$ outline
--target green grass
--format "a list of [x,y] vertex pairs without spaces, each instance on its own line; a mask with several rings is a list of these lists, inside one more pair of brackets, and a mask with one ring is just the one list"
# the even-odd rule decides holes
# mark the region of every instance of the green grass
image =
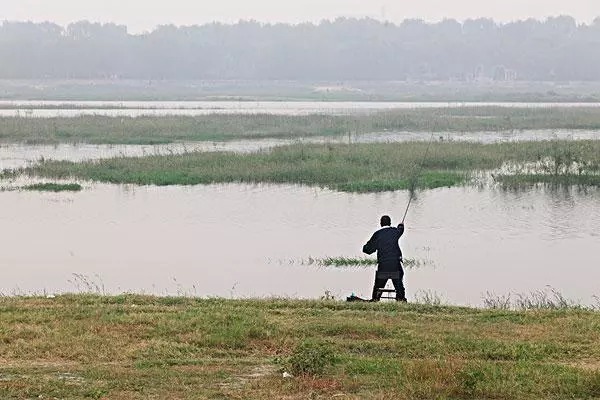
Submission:
[[336,136],[350,133],[362,133],[388,131],[458,132],[481,131],[511,131],[527,129],[600,129],[600,108],[538,108],[466,107],[456,108],[414,109],[384,111],[363,115],[336,116],[330,115],[282,116],[265,114],[249,115],[212,115],[191,117],[177,116],[131,118],[127,117],[84,116],[75,118],[42,118],[0,117],[0,142],[48,143],[141,144],[154,144],[187,141],[213,141],[261,138],[294,138],[314,136]]
[[[191,185],[221,183],[265,183],[310,185],[351,192],[373,192],[420,188],[431,188],[455,186],[467,182],[473,172],[498,169],[506,163],[526,164],[544,162],[548,175],[521,173],[515,179],[499,174],[494,178],[508,185],[521,179],[544,183],[597,185],[600,168],[600,141],[549,141],[490,144],[438,142],[432,144],[427,158],[423,159],[427,147],[426,143],[310,145],[300,144],[276,148],[272,151],[249,154],[217,153],[191,153],[169,156],[151,156],[139,158],[118,158],[78,163],[59,161],[47,161],[26,169],[3,173],[4,176],[25,175],[56,179],[78,179],[112,183],[151,185]],[[572,163],[579,165],[576,173],[569,172]]]
[[[87,295],[68,295],[52,299],[0,297],[0,398],[84,398],[269,399],[276,398],[299,399],[312,398],[393,399],[463,399],[484,398],[507,399],[591,399],[600,397],[600,312],[570,309],[523,311],[487,310],[413,304],[277,300],[236,300],[180,298],[158,298],[134,295],[107,297]],[[292,366],[307,373],[285,380],[280,373]]]
[[48,183],[41,183],[37,184],[30,185],[20,188],[23,190],[31,191],[54,192],[62,192],[66,191],[77,192],[83,189],[81,185],[77,184],[70,184]]
[[[336,257],[314,258],[310,257],[307,259],[300,260],[300,265],[314,265],[322,267],[335,267],[339,268],[350,267],[372,267],[377,265],[377,258],[366,258],[368,257],[358,258],[345,257]],[[403,263],[404,268],[417,268],[431,263],[430,261],[404,258]]]

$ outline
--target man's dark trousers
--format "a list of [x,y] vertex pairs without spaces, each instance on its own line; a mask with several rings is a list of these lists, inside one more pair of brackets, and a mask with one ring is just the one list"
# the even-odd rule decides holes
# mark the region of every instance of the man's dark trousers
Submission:
[[[379,264],[376,274],[372,297],[372,301],[379,301],[381,297],[382,293],[377,290],[382,289],[386,286],[388,280],[391,279],[396,292],[396,301],[406,301],[405,293],[405,289],[403,285],[403,280],[404,272],[402,266],[401,261],[396,262],[387,262]],[[398,276],[399,272],[399,278],[390,278],[390,276]]]

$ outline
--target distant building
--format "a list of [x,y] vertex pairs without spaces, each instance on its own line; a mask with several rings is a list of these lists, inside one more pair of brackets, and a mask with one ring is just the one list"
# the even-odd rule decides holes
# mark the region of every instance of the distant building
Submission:
[[499,82],[515,81],[517,78],[517,72],[514,70],[505,68],[504,66],[498,66],[494,68],[493,76],[493,80]]

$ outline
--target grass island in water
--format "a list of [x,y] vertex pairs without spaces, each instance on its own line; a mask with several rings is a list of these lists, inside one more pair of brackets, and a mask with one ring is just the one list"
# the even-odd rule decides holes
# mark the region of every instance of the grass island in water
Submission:
[[517,135],[519,130],[600,130],[600,113],[598,107],[556,107],[522,108],[481,106],[477,107],[453,107],[401,109],[344,115],[311,114],[307,115],[240,114],[222,115],[216,114],[196,116],[151,116],[129,117],[93,116],[39,118],[35,117],[0,117],[0,143],[20,143],[43,144],[68,143],[117,144],[159,144],[163,143],[266,138],[281,138],[290,139],[315,136],[335,136],[388,131],[411,132],[511,132]]
[[178,155],[135,157],[121,157],[87,162],[45,161],[21,170],[4,172],[4,176],[26,175],[51,179],[76,179],[121,184],[160,185],[190,185],[224,183],[259,183],[298,184],[323,187],[346,192],[376,192],[408,189],[449,187],[464,184],[477,172],[498,170],[508,163],[517,165],[540,164],[538,170],[531,171],[524,169],[511,174],[499,172],[493,178],[505,186],[541,183],[568,185],[600,186],[600,141],[596,140],[510,142],[493,144],[438,142],[432,144],[427,158],[423,159],[428,145],[423,142],[362,144],[301,144],[279,147],[270,151],[249,154],[219,153],[189,153]]
[[21,188],[23,190],[29,191],[52,192],[78,192],[83,189],[81,185],[76,183],[63,184],[57,183],[38,183],[36,184],[28,185]]

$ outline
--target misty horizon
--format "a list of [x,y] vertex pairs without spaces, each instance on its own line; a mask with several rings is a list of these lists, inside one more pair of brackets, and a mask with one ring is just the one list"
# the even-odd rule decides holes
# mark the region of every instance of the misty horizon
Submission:
[[12,21],[52,22],[62,26],[78,21],[109,23],[127,26],[130,32],[135,34],[153,30],[159,25],[191,26],[217,22],[227,24],[251,20],[263,23],[281,23],[296,24],[306,22],[317,23],[323,20],[333,21],[337,18],[370,18],[384,22],[399,23],[410,18],[435,23],[447,18],[463,22],[469,19],[487,18],[502,23],[529,19],[544,20],[549,16],[571,15],[578,23],[590,23],[600,15],[600,3],[596,0],[572,0],[567,2],[563,0],[506,0],[499,2],[492,0],[421,0],[417,2],[402,0],[290,0],[283,2],[276,0],[255,0],[251,2],[239,0],[199,1],[191,2],[184,0],[156,1],[149,2],[141,0],[106,0],[100,1],[54,0],[50,2],[42,0],[0,0],[3,20]]
[[455,18],[446,18],[436,21],[431,21],[421,18],[409,18],[399,21],[393,21],[383,20],[369,16],[355,17],[350,17],[340,16],[333,18],[325,18],[318,21],[303,21],[295,22],[273,21],[262,21],[251,18],[234,21],[212,21],[193,24],[182,24],[166,23],[157,25],[149,30],[141,32],[132,31],[129,25],[119,23],[112,21],[96,21],[88,19],[82,19],[63,24],[51,20],[41,21],[0,20],[0,26],[7,24],[32,24],[36,25],[51,24],[59,27],[65,29],[71,25],[75,25],[81,23],[88,23],[103,26],[108,26],[112,25],[120,27],[126,28],[128,34],[133,36],[144,35],[154,32],[163,27],[175,27],[179,29],[201,27],[212,25],[232,26],[249,23],[256,24],[263,26],[274,26],[281,25],[293,27],[304,25],[318,27],[324,24],[331,24],[340,21],[348,20],[353,21],[370,21],[380,23],[387,25],[398,26],[408,22],[421,22],[427,25],[437,25],[448,21],[452,22],[456,22],[462,25],[466,22],[473,21],[489,21],[499,26],[522,23],[532,21],[543,23],[556,19],[565,17],[574,19],[578,26],[587,26],[600,25],[600,15],[587,22],[578,21],[571,15],[562,14],[560,15],[553,15],[542,18],[530,18],[518,19],[510,21],[501,21],[486,17],[481,17],[467,18],[463,20]]
[[187,27],[162,26],[145,35],[130,35],[125,26],[79,22],[63,28],[54,24],[2,23],[0,29],[0,78],[15,79],[44,78],[193,79],[302,80],[446,80],[469,81],[491,80],[500,81],[600,81],[600,53],[596,50],[600,39],[600,18],[593,25],[577,24],[574,18],[564,16],[543,21],[529,20],[500,24],[488,19],[468,20],[461,24],[453,19],[433,24],[411,19],[397,25],[366,19],[340,19],[315,25],[267,25],[254,22],[244,22],[233,25],[212,24]]
[[438,21],[430,21],[420,18],[407,18],[401,21],[388,21],[368,16],[356,17],[347,17],[343,16],[315,21],[283,22],[279,21],[262,21],[251,18],[234,21],[212,21],[193,24],[182,24],[166,23],[157,25],[149,30],[138,32],[131,30],[130,25],[109,21],[96,21],[89,19],[83,19],[74,21],[64,24],[49,20],[45,21],[19,20],[0,20],[0,27],[9,24],[25,24],[42,25],[47,24],[54,25],[63,29],[67,29],[71,26],[83,23],[87,23],[100,26],[114,26],[126,29],[128,35],[133,36],[141,36],[151,34],[162,28],[169,27],[174,27],[178,29],[195,28],[200,28],[213,25],[226,26],[232,27],[237,25],[246,24],[257,24],[264,27],[270,27],[279,25],[292,27],[305,26],[319,27],[325,24],[332,24],[341,21],[369,21],[397,27],[403,24],[413,22],[419,22],[431,26],[442,24],[446,22],[455,22],[463,26],[466,22],[479,21],[488,21],[496,25],[501,26],[530,22],[545,23],[549,21],[564,18],[574,19],[577,26],[600,26],[600,15],[587,22],[577,21],[577,19],[570,15],[561,15],[549,16],[542,18],[531,18],[518,19],[510,21],[501,21],[486,17],[482,17],[468,18],[463,20],[454,18],[444,18]]

